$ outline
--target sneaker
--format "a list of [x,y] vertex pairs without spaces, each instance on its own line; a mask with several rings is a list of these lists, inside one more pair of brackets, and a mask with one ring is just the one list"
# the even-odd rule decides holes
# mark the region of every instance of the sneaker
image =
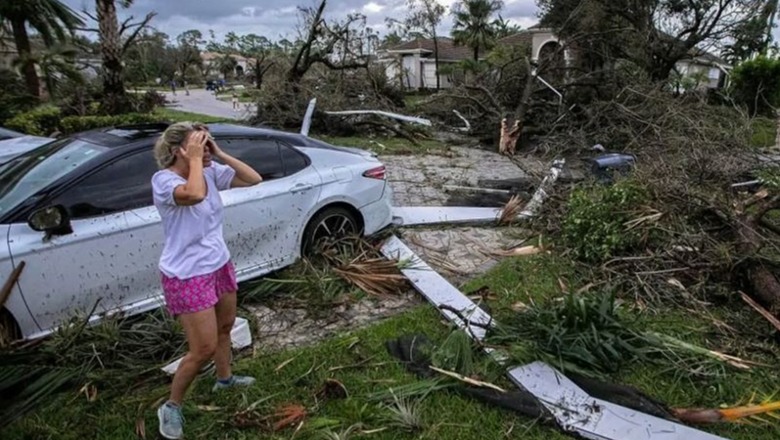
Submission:
[[184,419],[179,406],[173,405],[166,402],[166,403],[160,406],[157,411],[159,422],[159,432],[161,436],[167,439],[180,439],[183,434],[183,429]]
[[216,391],[234,387],[246,387],[250,386],[254,383],[256,379],[252,377],[246,376],[237,376],[233,375],[226,381],[219,380],[218,379],[214,386],[212,391]]

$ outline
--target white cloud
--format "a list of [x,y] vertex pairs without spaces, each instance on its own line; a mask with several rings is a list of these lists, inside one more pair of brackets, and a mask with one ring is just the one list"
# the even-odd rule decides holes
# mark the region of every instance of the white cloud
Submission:
[[363,10],[367,13],[378,13],[385,9],[385,6],[372,1],[363,6]]
[[[137,18],[145,16],[148,12],[155,11],[158,15],[151,21],[152,26],[172,37],[190,29],[197,29],[207,36],[209,30],[213,30],[218,38],[222,38],[227,32],[233,31],[239,34],[254,33],[273,39],[283,36],[294,38],[297,33],[298,7],[314,7],[319,4],[319,0],[219,0],[213,1],[191,0],[135,0],[132,6],[127,9],[117,8],[121,20],[131,15]],[[386,32],[385,17],[401,20],[406,16],[406,0],[329,0],[326,9],[326,16],[331,19],[343,18],[350,12],[362,12],[366,17],[368,26],[381,33]],[[503,16],[508,19],[524,25],[535,23],[536,6],[534,0],[506,0]],[[452,19],[449,8],[459,0],[439,0],[441,4],[447,6],[448,10],[439,29],[440,33],[447,36],[452,25]],[[78,11],[86,8],[94,12],[94,0],[61,0]]]

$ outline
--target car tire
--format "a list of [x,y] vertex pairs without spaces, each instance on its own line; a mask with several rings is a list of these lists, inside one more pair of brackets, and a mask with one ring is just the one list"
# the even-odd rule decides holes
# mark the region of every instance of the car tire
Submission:
[[313,253],[322,240],[329,239],[338,239],[346,236],[355,235],[361,232],[359,224],[355,216],[350,210],[337,206],[325,208],[312,217],[306,227],[303,237],[302,252],[304,256],[308,256]]

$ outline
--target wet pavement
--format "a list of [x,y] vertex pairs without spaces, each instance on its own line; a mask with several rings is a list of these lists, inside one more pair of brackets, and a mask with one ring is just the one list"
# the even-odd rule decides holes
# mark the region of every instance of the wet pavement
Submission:
[[192,89],[188,96],[184,90],[177,89],[176,95],[173,95],[170,91],[162,93],[170,104],[166,106],[172,109],[201,114],[228,119],[239,120],[254,116],[254,104],[246,103],[239,103],[240,109],[233,110],[231,101],[223,101],[214,96],[214,94],[204,89]]

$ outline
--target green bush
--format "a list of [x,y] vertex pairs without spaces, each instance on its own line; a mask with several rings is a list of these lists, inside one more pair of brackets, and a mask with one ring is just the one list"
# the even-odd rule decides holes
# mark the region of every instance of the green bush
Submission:
[[35,96],[29,94],[25,85],[19,75],[10,70],[4,69],[0,69],[0,125],[5,125],[5,122],[20,113],[28,110],[34,107],[39,103]]
[[47,136],[58,130],[58,127],[61,116],[61,112],[59,108],[54,106],[45,105],[17,115],[6,122],[6,126],[11,129],[32,135],[41,136]]
[[599,186],[580,188],[572,193],[563,225],[563,238],[565,243],[574,253],[577,258],[589,262],[602,262],[613,256],[636,246],[641,238],[641,232],[635,229],[630,231],[624,224],[630,221],[646,197],[644,190],[633,181],[625,180],[611,186]]
[[63,118],[60,123],[61,131],[66,134],[68,134],[91,130],[99,128],[112,126],[161,122],[161,117],[152,114],[138,113],[130,113],[114,116],[71,116]]
[[762,115],[776,119],[775,109],[780,107],[780,58],[773,59],[761,56],[753,60],[744,62],[736,67],[732,74],[732,84],[731,88],[732,96],[737,103],[746,106],[752,115]]

